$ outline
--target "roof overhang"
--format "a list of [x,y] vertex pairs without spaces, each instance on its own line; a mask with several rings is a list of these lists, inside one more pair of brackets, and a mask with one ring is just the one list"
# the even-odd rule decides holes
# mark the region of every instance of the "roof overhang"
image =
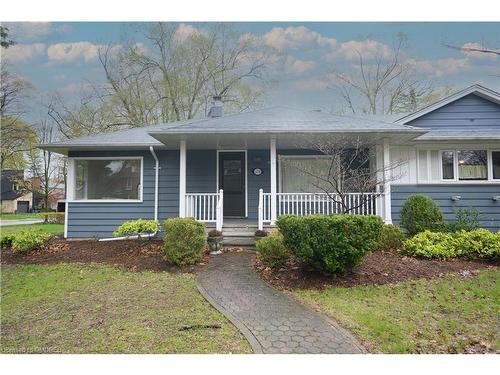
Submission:
[[394,122],[397,124],[406,124],[437,109],[468,95],[473,94],[500,105],[500,94],[497,92],[480,85],[476,84],[455,93],[434,103],[423,108],[415,112],[401,118]]

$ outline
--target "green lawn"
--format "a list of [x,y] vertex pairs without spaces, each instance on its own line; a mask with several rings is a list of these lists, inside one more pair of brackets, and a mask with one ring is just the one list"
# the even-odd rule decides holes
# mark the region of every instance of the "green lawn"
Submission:
[[38,230],[40,229],[47,233],[62,234],[64,231],[64,224],[50,224],[41,223],[39,224],[17,225],[3,226],[0,229],[1,234],[13,233],[25,230]]
[[[248,353],[252,349],[241,333],[217,311],[203,299],[196,288],[194,276],[189,274],[177,274],[145,272],[123,272],[111,267],[61,264],[51,265],[4,266],[2,270],[2,291],[1,352],[22,352],[26,351],[76,353]],[[184,325],[221,324],[221,328],[206,328],[187,330],[180,330]]]
[[36,219],[40,217],[39,214],[35,213],[24,213],[14,214],[0,213],[0,219],[4,220],[8,220],[27,219]]
[[483,271],[477,276],[463,279],[458,276],[449,276],[439,279],[406,282],[393,285],[346,288],[330,288],[323,291],[302,290],[294,293],[306,303],[318,307],[356,334],[371,347],[373,352],[396,353],[415,353],[464,352],[465,348],[481,345],[496,351],[500,350],[499,326],[500,322],[500,294],[499,271]]

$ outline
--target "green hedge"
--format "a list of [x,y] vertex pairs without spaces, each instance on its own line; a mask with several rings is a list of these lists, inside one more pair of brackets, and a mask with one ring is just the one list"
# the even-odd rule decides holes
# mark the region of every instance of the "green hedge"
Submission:
[[153,234],[159,232],[160,228],[160,224],[155,220],[151,220],[137,219],[139,220],[127,221],[123,223],[114,231],[113,236],[118,237],[138,235],[139,237],[148,234]]
[[278,217],[277,224],[284,237],[284,243],[301,263],[314,269],[330,273],[344,272],[350,270],[361,263],[363,256],[369,251],[375,250],[379,246],[383,223],[379,216],[341,215],[313,215],[300,217],[286,215]]
[[383,226],[383,230],[382,230],[380,242],[378,248],[380,250],[386,250],[384,251],[393,250],[398,250],[402,248],[403,242],[406,238],[405,233],[401,229],[401,228],[396,225],[389,224]]
[[413,256],[430,259],[447,259],[457,257],[480,258],[488,258],[492,259],[500,257],[500,232],[495,234],[485,229],[477,229],[470,231],[463,230],[453,233],[449,233],[425,231],[418,234],[404,242],[404,252]]
[[205,226],[201,223],[191,218],[173,218],[165,221],[164,255],[166,260],[170,263],[177,265],[194,264],[202,259],[206,236],[205,235]]
[[16,253],[26,253],[30,251],[38,249],[46,245],[52,236],[52,235],[41,230],[26,230],[18,232],[2,235],[0,240],[0,244],[2,249],[9,248]]
[[272,268],[279,268],[285,265],[290,256],[290,252],[285,245],[283,240],[283,236],[278,230],[273,230],[268,236],[260,238],[256,242],[256,250],[259,252],[262,263],[266,266]]

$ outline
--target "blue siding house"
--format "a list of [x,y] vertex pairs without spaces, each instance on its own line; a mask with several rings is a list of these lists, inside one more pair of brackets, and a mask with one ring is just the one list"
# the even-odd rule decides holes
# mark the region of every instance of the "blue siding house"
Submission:
[[453,220],[457,208],[477,208],[481,213],[482,226],[495,231],[500,230],[500,93],[481,86],[474,85],[395,121],[332,115],[328,113],[277,107],[224,116],[220,100],[215,100],[209,117],[126,130],[42,145],[40,147],[69,156],[65,233],[66,238],[108,237],[124,221],[138,218],[162,220],[173,217],[192,217],[223,230],[236,219],[256,227],[272,225],[280,214],[302,215],[339,212],[339,208],[331,194],[319,190],[313,179],[297,167],[303,165],[318,171],[325,170],[324,156],[310,148],[312,139],[347,139],[368,141],[374,156],[369,168],[373,174],[383,174],[374,191],[354,191],[346,195],[346,204],[353,207],[352,213],[381,215],[387,223],[399,223],[402,204],[411,194],[429,195],[441,208],[447,220]]

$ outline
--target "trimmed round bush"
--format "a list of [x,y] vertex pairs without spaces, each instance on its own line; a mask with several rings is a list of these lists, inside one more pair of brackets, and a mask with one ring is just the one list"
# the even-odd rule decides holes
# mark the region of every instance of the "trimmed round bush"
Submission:
[[260,259],[265,266],[276,269],[283,267],[286,263],[290,256],[290,253],[283,241],[283,236],[278,230],[273,230],[269,235],[260,239],[256,243],[256,248],[260,255]]
[[492,259],[500,257],[500,231],[495,234],[486,229],[481,228],[469,231],[463,230],[454,233],[454,245],[458,255],[473,258],[488,258]]
[[404,244],[404,252],[407,254],[412,256],[430,259],[446,259],[454,257],[458,255],[454,242],[454,238],[451,233],[433,232],[426,230],[403,242]]
[[165,259],[171,264],[178,265],[194,264],[202,259],[206,236],[205,235],[205,226],[192,218],[173,218],[165,221],[165,234],[163,251]]
[[152,220],[136,219],[138,220],[127,221],[123,223],[114,231],[113,235],[116,237],[126,237],[136,235],[140,237],[149,234],[157,233],[160,229],[160,225],[156,220]]
[[443,216],[441,210],[431,198],[423,195],[416,195],[408,197],[401,210],[401,224],[411,236],[426,230],[435,231],[441,231],[445,226]]
[[52,236],[51,234],[42,231],[30,230],[26,230],[14,234],[11,243],[11,248],[13,252],[18,253],[26,253],[30,251],[38,249],[46,245],[49,240]]
[[284,243],[301,263],[313,269],[332,274],[351,270],[361,263],[363,256],[368,252],[374,250],[379,246],[383,223],[380,217],[376,216],[346,215],[313,215],[300,217],[296,216],[285,215],[278,218],[277,224],[284,238]]
[[402,248],[403,242],[406,238],[406,236],[399,226],[390,224],[384,225],[382,230],[380,242],[378,250],[386,250],[384,251],[393,250],[398,250]]

